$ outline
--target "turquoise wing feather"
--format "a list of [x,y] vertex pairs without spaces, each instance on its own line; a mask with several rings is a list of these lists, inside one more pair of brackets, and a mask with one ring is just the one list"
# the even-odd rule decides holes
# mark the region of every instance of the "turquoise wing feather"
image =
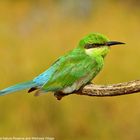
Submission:
[[98,61],[97,61],[89,56],[84,52],[74,51],[76,52],[74,52],[69,53],[69,54],[62,57],[54,64],[55,68],[55,70],[52,74],[49,80],[43,85],[42,90],[47,92],[48,91],[55,91],[63,89],[66,87],[70,86],[79,79],[85,76],[90,73],[94,73],[93,74],[90,80],[94,77],[96,76],[96,75],[100,70],[102,66],[101,66],[102,64],[99,65]]
[[40,86],[44,85],[44,83],[48,82],[52,75],[55,71],[56,69],[56,65],[51,66],[49,69],[48,69],[32,80]]

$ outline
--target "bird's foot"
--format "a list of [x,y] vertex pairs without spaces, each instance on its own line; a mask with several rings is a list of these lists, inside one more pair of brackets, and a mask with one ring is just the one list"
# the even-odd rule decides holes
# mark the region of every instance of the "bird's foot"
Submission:
[[58,99],[56,100],[60,100],[64,97],[73,93],[69,93],[67,94],[60,91],[58,91],[54,93],[54,96]]

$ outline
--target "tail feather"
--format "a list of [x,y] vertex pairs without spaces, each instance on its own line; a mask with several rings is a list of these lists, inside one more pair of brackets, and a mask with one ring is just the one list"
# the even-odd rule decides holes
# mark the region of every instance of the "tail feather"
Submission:
[[25,82],[14,85],[9,87],[2,90],[0,90],[0,95],[4,95],[15,92],[21,90],[29,88],[35,87],[38,85],[33,81],[27,81],[29,82]]

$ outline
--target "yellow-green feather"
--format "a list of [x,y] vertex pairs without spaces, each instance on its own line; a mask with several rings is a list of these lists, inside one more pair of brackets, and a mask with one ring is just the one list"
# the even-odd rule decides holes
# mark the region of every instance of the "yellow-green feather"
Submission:
[[[103,66],[104,62],[103,60],[107,53],[108,53],[109,49],[107,46],[100,48],[85,49],[84,46],[88,43],[100,43],[102,44],[110,40],[106,38],[106,37],[98,33],[92,33],[81,40],[78,45],[74,50],[63,56],[54,64],[56,66],[57,64],[57,67],[55,71],[53,73],[48,81],[43,85],[42,90],[47,92],[50,91],[62,91],[67,93],[76,90],[82,86],[84,84],[85,84],[90,81],[99,73]],[[82,80],[84,81],[79,81]]]

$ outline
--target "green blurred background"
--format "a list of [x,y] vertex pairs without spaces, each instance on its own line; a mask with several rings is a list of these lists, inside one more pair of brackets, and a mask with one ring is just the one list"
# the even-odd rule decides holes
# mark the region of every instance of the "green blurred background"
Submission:
[[[140,73],[139,69],[140,65],[140,2],[136,0],[129,0],[125,1],[117,0],[0,0],[0,69],[0,89],[19,82],[29,80],[42,72],[46,69],[59,57],[75,47],[78,42],[82,37],[91,32],[99,32],[106,35],[111,39],[128,43],[124,46],[117,46],[112,48],[109,54],[106,58],[105,66],[101,73],[95,78],[94,82],[97,84],[108,84],[128,81],[130,80],[139,79]],[[51,93],[43,96],[35,97],[31,94],[27,94],[25,90],[20,92],[0,97],[0,136],[43,136],[53,137],[57,140],[126,140],[140,140],[140,94],[116,97],[99,98],[74,95],[69,96],[58,102]]]

